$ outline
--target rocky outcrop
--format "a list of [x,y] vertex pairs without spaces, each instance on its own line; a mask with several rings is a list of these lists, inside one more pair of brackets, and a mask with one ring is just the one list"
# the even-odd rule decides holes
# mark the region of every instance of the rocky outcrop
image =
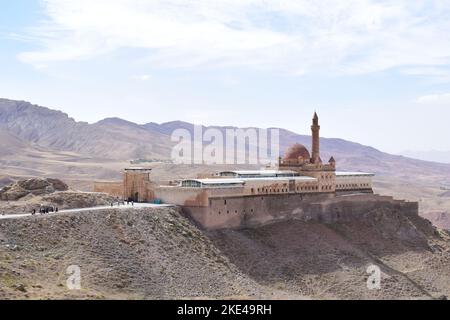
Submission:
[[61,192],[55,193],[49,195],[43,196],[41,202],[47,205],[54,206],[58,206],[58,208],[63,209],[89,208],[93,207],[109,205],[117,199],[113,198],[115,197],[102,193],[80,192],[70,191],[65,192]]
[[101,206],[108,206],[113,202],[118,201],[115,197],[102,193],[74,191],[69,189],[68,185],[59,179],[47,178],[31,178],[33,179],[21,180],[4,187],[0,191],[0,207],[0,214],[7,214],[30,213],[33,209],[38,210],[41,206],[56,207],[60,209],[68,209],[87,208]]
[[5,202],[7,201],[0,202],[0,214],[11,214],[11,215],[23,213],[30,213],[33,209],[37,210],[42,207],[56,207],[60,210],[69,209],[89,208],[101,206],[110,206],[111,203],[117,201],[117,199],[107,194],[75,191],[62,191],[40,196],[27,195],[18,201]]
[[37,196],[42,195],[50,194],[59,191],[66,191],[70,188],[63,182],[61,180],[48,178],[31,178],[33,179],[22,180],[9,185],[5,187],[0,190],[0,200],[7,201],[16,201],[21,199],[29,195]]

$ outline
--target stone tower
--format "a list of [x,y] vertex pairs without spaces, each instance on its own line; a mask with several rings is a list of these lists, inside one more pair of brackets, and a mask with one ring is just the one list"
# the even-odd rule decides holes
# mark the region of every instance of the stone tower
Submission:
[[150,175],[151,169],[134,167],[132,168],[128,168],[124,170],[124,178],[123,182],[124,192],[124,199],[137,202],[146,202],[154,198],[152,183],[150,179]]
[[313,123],[311,127],[312,133],[312,151],[311,162],[315,164],[320,163],[320,137],[319,133],[320,129],[319,120],[317,113],[315,111],[313,119]]

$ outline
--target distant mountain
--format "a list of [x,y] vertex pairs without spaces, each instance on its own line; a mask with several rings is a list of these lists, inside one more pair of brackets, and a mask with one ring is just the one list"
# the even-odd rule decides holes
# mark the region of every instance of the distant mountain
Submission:
[[[21,153],[24,149],[35,148],[43,148],[60,152],[71,152],[84,156],[100,159],[115,160],[119,161],[137,159],[169,159],[172,144],[170,140],[171,133],[176,129],[183,128],[193,132],[193,124],[180,121],[176,121],[160,124],[151,122],[141,125],[117,118],[108,118],[93,124],[78,122],[62,112],[31,104],[27,102],[0,99],[0,138],[2,142],[0,149],[0,156],[6,153]],[[332,154],[337,162],[339,169],[350,170],[370,171],[381,175],[387,175],[405,178],[416,178],[422,175],[438,178],[444,176],[450,177],[450,164],[442,164],[417,160],[401,156],[391,155],[380,151],[374,148],[356,143],[334,138],[321,138],[321,145],[322,157],[325,162]],[[297,142],[303,144],[308,148],[312,147],[310,136],[297,134],[284,129],[280,129],[280,149],[282,153],[291,145]],[[224,132],[227,127],[212,126]],[[310,123],[304,123],[306,129]]]
[[9,155],[13,155],[31,148],[30,144],[8,131],[8,130],[0,128],[0,155],[4,156]]
[[118,159],[131,159],[153,155],[168,154],[167,138],[160,133],[132,123],[117,118],[107,119],[94,124],[90,124],[83,122],[78,122],[71,118],[67,114],[21,101],[16,101],[0,99],[0,127],[22,139],[54,150],[63,151],[70,151],[99,158]]
[[427,151],[406,151],[399,153],[406,156],[423,160],[450,164],[450,150],[448,151],[444,151],[431,150]]

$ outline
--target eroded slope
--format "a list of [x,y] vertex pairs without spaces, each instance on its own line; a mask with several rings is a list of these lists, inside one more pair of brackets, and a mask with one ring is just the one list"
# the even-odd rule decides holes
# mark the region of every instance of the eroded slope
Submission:
[[[435,230],[428,221],[418,217],[408,217],[385,210],[375,210],[354,221],[329,224],[315,222],[285,221],[253,229],[210,231],[201,231],[173,208],[140,208],[136,209],[113,209],[5,220],[0,220],[0,298],[122,298],[141,299],[184,298],[246,298],[381,299],[421,299],[438,298],[450,295],[450,242],[448,234]],[[79,264],[82,274],[82,291],[68,291],[66,287],[66,267]],[[367,277],[366,268],[372,264],[379,266],[383,273],[381,290],[368,290],[366,284]]]

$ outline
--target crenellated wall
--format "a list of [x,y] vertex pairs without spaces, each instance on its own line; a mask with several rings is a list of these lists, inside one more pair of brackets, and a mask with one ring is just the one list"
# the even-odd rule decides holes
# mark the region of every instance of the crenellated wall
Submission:
[[340,175],[336,176],[335,183],[335,189],[337,192],[341,192],[345,193],[347,191],[362,190],[360,191],[372,192],[372,175],[354,175],[348,174],[350,175]]

